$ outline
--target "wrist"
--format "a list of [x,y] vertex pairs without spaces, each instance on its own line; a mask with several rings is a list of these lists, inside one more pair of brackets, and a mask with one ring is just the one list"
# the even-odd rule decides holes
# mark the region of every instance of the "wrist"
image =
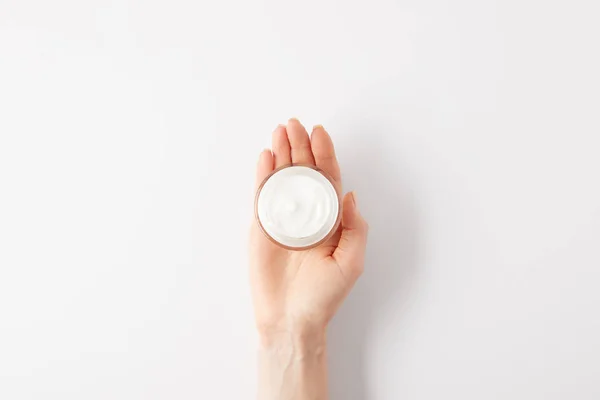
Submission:
[[260,333],[261,344],[259,354],[259,400],[278,400],[283,398],[293,400],[306,400],[310,399],[321,400],[327,399],[327,379],[326,334],[325,329],[317,330],[290,330],[278,329]]
[[304,327],[296,328],[277,328],[263,329],[259,334],[261,349],[268,351],[279,351],[291,349],[296,357],[303,357],[309,355],[319,355],[325,352],[326,344],[326,328]]

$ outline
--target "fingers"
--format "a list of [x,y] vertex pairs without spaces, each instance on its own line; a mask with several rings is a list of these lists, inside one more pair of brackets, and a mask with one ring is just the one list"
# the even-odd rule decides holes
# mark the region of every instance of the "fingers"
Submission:
[[293,118],[288,121],[287,128],[287,134],[291,149],[291,161],[295,164],[306,164],[315,165],[315,160],[312,152],[310,140],[307,132],[303,125],[296,119]]
[[357,206],[355,193],[352,192],[345,195],[342,202],[342,231],[338,246],[332,255],[335,260],[346,277],[353,280],[358,278],[364,269],[364,261],[368,230],[368,225],[360,213]]
[[272,135],[272,149],[274,160],[274,165],[276,169],[282,166],[287,165],[292,163],[290,141],[289,143],[286,127],[285,125],[279,125],[275,130]]
[[316,164],[316,166],[320,168],[332,177],[339,186],[341,186],[341,177],[340,168],[336,157],[333,143],[330,136],[321,125],[317,125],[313,129],[311,136],[311,146]]
[[260,154],[257,166],[256,173],[256,190],[259,186],[264,180],[273,170],[273,155],[269,149],[264,149]]

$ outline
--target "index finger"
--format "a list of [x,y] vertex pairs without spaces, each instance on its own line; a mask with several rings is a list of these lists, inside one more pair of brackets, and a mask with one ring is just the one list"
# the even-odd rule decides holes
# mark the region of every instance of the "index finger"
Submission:
[[339,165],[336,157],[333,143],[330,136],[321,125],[315,125],[311,134],[311,146],[317,167],[321,169],[333,178],[337,185],[341,188],[341,174]]

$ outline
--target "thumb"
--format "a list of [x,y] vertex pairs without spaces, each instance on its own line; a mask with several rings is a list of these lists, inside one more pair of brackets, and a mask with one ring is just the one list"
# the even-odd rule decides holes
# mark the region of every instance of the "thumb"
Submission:
[[332,256],[340,267],[345,276],[349,277],[358,278],[363,271],[368,229],[368,225],[359,212],[355,192],[350,192],[345,195],[342,202],[342,233],[337,247]]

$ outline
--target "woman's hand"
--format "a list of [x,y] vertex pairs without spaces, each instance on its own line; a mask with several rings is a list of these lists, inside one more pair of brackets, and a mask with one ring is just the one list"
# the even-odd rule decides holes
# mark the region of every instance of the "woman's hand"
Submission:
[[[261,231],[257,223],[252,224],[250,245],[250,275],[256,321],[261,339],[261,381],[259,385],[259,399],[323,399],[327,397],[325,350],[325,334],[327,325],[363,270],[368,227],[358,210],[355,193],[348,193],[343,197],[341,225],[336,234],[323,245],[304,251],[292,251],[284,249],[271,242]],[[257,170],[257,187],[275,168],[293,163],[316,165],[332,177],[337,190],[341,192],[341,175],[331,139],[322,126],[314,126],[311,137],[297,119],[289,119],[287,126],[280,125],[273,133],[272,150],[265,150],[260,155]]]

